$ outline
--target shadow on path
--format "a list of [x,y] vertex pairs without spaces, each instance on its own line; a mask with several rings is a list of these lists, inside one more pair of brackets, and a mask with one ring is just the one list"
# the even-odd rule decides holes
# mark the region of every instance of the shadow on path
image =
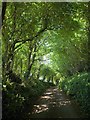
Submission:
[[29,113],[30,118],[83,118],[82,113],[81,115],[80,109],[78,105],[74,100],[70,100],[68,96],[64,94],[62,90],[58,90],[56,87],[52,87],[47,90],[46,91],[36,102],[34,105],[33,109],[32,114]]

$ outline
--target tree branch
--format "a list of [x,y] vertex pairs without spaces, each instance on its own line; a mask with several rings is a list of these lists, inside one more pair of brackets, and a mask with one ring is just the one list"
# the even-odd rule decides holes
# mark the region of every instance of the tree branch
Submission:
[[15,41],[14,44],[22,42],[20,43],[22,44],[20,44],[14,48],[16,49],[23,44],[28,41],[33,41],[33,39],[35,39],[37,37],[47,29],[47,27],[46,27],[42,29],[38,32],[37,33],[36,35],[31,38],[24,40],[19,41]]

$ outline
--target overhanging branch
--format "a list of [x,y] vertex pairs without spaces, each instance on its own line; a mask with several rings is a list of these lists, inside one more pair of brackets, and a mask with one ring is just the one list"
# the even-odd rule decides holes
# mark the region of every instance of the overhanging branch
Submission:
[[28,41],[32,41],[42,33],[48,28],[46,27],[42,29],[38,32],[37,33],[36,35],[31,38],[23,40],[13,42],[15,43],[13,44],[20,43],[22,43],[15,47],[15,49],[16,49],[26,42]]

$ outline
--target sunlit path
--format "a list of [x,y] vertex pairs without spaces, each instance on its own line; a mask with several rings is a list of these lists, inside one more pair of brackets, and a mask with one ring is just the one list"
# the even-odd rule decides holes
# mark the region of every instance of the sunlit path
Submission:
[[[39,0],[36,2],[1,2],[1,6],[2,12],[0,17],[2,18],[2,24],[0,24],[1,32],[2,30],[0,37],[2,41],[0,41],[0,84],[0,88],[2,95],[0,93],[0,112],[2,112],[2,120],[33,120],[30,118],[46,118],[79,118],[77,117],[84,118],[90,118],[90,47],[89,49],[90,43],[90,2],[79,2],[80,0],[75,0],[78,2],[68,2],[65,0],[63,0],[67,2],[52,2],[54,1],[48,2],[49,1],[42,2],[38,2]],[[87,117],[83,117],[80,111],[81,108],[84,115]],[[58,90],[55,86],[60,86],[58,87],[63,90]],[[63,93],[66,92],[68,96]],[[72,100],[72,96],[74,99],[76,100]],[[78,103],[74,102],[77,101]]]
[[34,105],[33,112],[32,110],[32,115],[30,115],[30,118],[79,118],[83,117],[80,111],[79,107],[75,101],[69,99],[68,96],[65,95],[62,90],[60,91],[56,88],[54,87],[52,87],[46,91],[39,99]]

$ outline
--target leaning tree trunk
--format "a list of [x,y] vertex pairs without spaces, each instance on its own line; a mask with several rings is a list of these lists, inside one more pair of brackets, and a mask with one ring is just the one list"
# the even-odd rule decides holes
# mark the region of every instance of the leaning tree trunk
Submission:
[[4,18],[5,18],[6,6],[7,2],[2,2],[2,9],[0,17],[0,28],[1,30],[1,26],[3,25]]
[[[36,51],[37,47],[35,43],[33,52],[29,53],[30,55],[31,53],[30,58],[31,58],[27,68],[26,72],[24,76],[25,79],[28,80],[31,70],[35,60],[36,55]],[[32,59],[31,57],[32,55]]]
[[[9,71],[13,69],[14,57],[15,44],[14,41],[13,37],[16,27],[16,6],[14,3],[14,13],[12,17],[13,17],[13,19],[12,32],[11,36],[9,36],[3,32],[7,30],[4,28],[8,26],[7,22],[6,24],[5,22],[5,27],[3,27],[2,32],[3,34],[2,39],[4,40],[4,44],[5,48],[3,49],[5,49],[2,57],[2,74],[3,72],[2,76],[3,74],[3,79],[6,80],[7,79],[6,75]],[[2,11],[2,22],[4,20],[5,16],[6,7],[6,3],[4,1]],[[9,42],[9,38],[11,38],[12,42],[10,40]],[[8,39],[6,37],[4,36],[8,36]]]

